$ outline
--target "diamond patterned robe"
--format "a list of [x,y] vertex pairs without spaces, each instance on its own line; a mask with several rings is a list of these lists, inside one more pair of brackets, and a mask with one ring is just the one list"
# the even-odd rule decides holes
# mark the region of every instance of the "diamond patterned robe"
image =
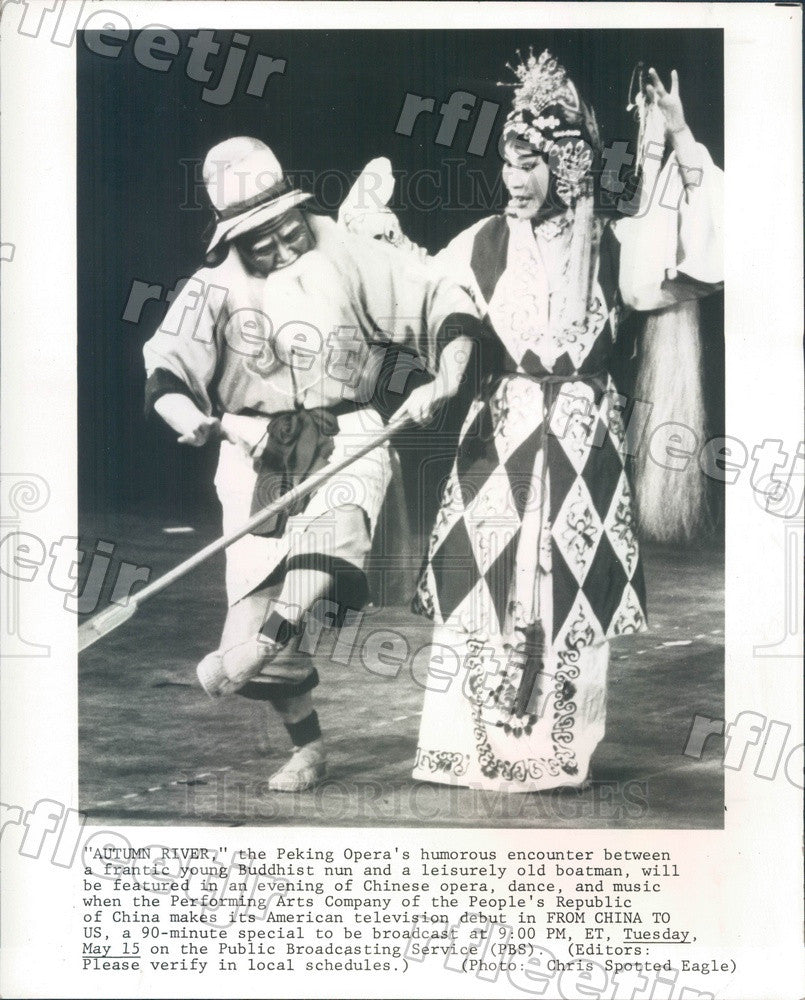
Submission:
[[[441,262],[470,285],[502,348],[500,370],[489,375],[487,389],[471,404],[431,539],[414,606],[437,623],[433,646],[456,650],[467,675],[441,691],[427,690],[414,777],[517,792],[584,781],[591,752],[603,734],[608,638],[646,628],[644,584],[625,463],[625,442],[618,395],[606,368],[616,334],[619,245],[610,228],[604,228],[586,323],[568,330],[558,317],[569,257],[571,222],[565,215],[532,228],[531,221],[494,216],[460,235],[441,255]],[[541,674],[525,711],[514,706],[524,667],[510,653],[536,620],[542,623],[546,639]]]
[[[552,305],[559,291],[568,255],[570,228],[567,218],[545,221],[533,234],[530,222],[495,216],[458,238],[445,254],[468,253],[477,297],[481,298],[503,349],[503,362],[487,393],[473,403],[465,421],[456,458],[430,544],[428,561],[417,592],[420,609],[440,623],[468,632],[508,634],[541,618],[551,646],[557,651],[599,643],[611,637],[645,628],[645,596],[628,479],[624,467],[624,434],[617,392],[606,370],[615,335],[618,242],[607,228],[602,235],[598,272],[585,329],[569,333],[554,321]],[[536,589],[538,575],[547,579]]]
[[[621,401],[607,370],[617,331],[618,302],[637,309],[658,309],[717,288],[723,278],[722,175],[703,146],[699,146],[702,170],[697,183],[684,189],[673,152],[654,184],[645,184],[646,211],[603,227],[587,321],[571,327],[559,321],[568,267],[571,224],[567,216],[548,220],[533,229],[530,221],[494,216],[461,233],[436,260],[472,292],[499,345],[502,359],[487,388],[470,407],[432,537],[415,604],[436,622],[414,778],[510,792],[532,791],[584,783],[592,754],[604,733],[609,638],[646,629],[645,594],[629,484],[625,471]],[[543,668],[525,706],[519,697],[529,665],[522,639],[537,620],[544,628]]]

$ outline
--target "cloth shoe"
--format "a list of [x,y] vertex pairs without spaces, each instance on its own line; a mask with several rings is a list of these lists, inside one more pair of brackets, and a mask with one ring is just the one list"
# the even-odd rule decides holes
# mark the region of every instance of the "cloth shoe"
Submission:
[[326,776],[326,752],[323,740],[320,738],[302,747],[295,747],[290,759],[270,777],[268,784],[269,790],[287,792],[298,792],[307,790],[317,785]]

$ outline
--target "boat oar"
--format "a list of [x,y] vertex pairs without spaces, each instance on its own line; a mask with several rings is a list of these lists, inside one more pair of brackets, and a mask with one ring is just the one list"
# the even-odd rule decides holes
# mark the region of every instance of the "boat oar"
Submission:
[[134,617],[140,605],[178,580],[207,560],[251,532],[267,520],[284,511],[306,495],[312,492],[351,464],[388,440],[411,421],[406,413],[402,418],[392,422],[370,440],[349,455],[320,469],[274,502],[251,517],[241,528],[216,540],[159,578],[129,597],[125,605],[112,605],[80,625],[78,629],[78,648],[81,652]]

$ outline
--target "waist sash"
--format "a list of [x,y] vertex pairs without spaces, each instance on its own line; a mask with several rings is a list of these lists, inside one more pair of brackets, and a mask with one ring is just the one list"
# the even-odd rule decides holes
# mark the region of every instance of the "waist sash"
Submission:
[[[322,407],[282,412],[269,416],[265,433],[251,451],[257,474],[251,505],[250,517],[278,499],[325,465],[334,451],[334,438],[339,429],[338,418],[340,414],[362,408],[359,404],[342,403],[330,408]],[[306,495],[282,513],[276,515],[254,530],[253,534],[265,537],[282,537],[289,518],[303,512],[311,497]]]

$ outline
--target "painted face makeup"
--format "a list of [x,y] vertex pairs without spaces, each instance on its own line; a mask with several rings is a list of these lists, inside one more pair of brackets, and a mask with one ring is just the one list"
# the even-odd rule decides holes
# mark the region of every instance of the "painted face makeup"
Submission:
[[266,275],[289,266],[314,246],[315,240],[303,213],[298,209],[291,209],[280,217],[272,220],[236,240],[236,245],[248,268],[258,274]]
[[503,180],[510,194],[510,199],[506,209],[506,214],[519,218],[533,218],[542,206],[547,196],[550,177],[550,170],[546,157],[535,151],[528,144],[516,141],[506,143],[504,152],[505,162],[502,171]]

